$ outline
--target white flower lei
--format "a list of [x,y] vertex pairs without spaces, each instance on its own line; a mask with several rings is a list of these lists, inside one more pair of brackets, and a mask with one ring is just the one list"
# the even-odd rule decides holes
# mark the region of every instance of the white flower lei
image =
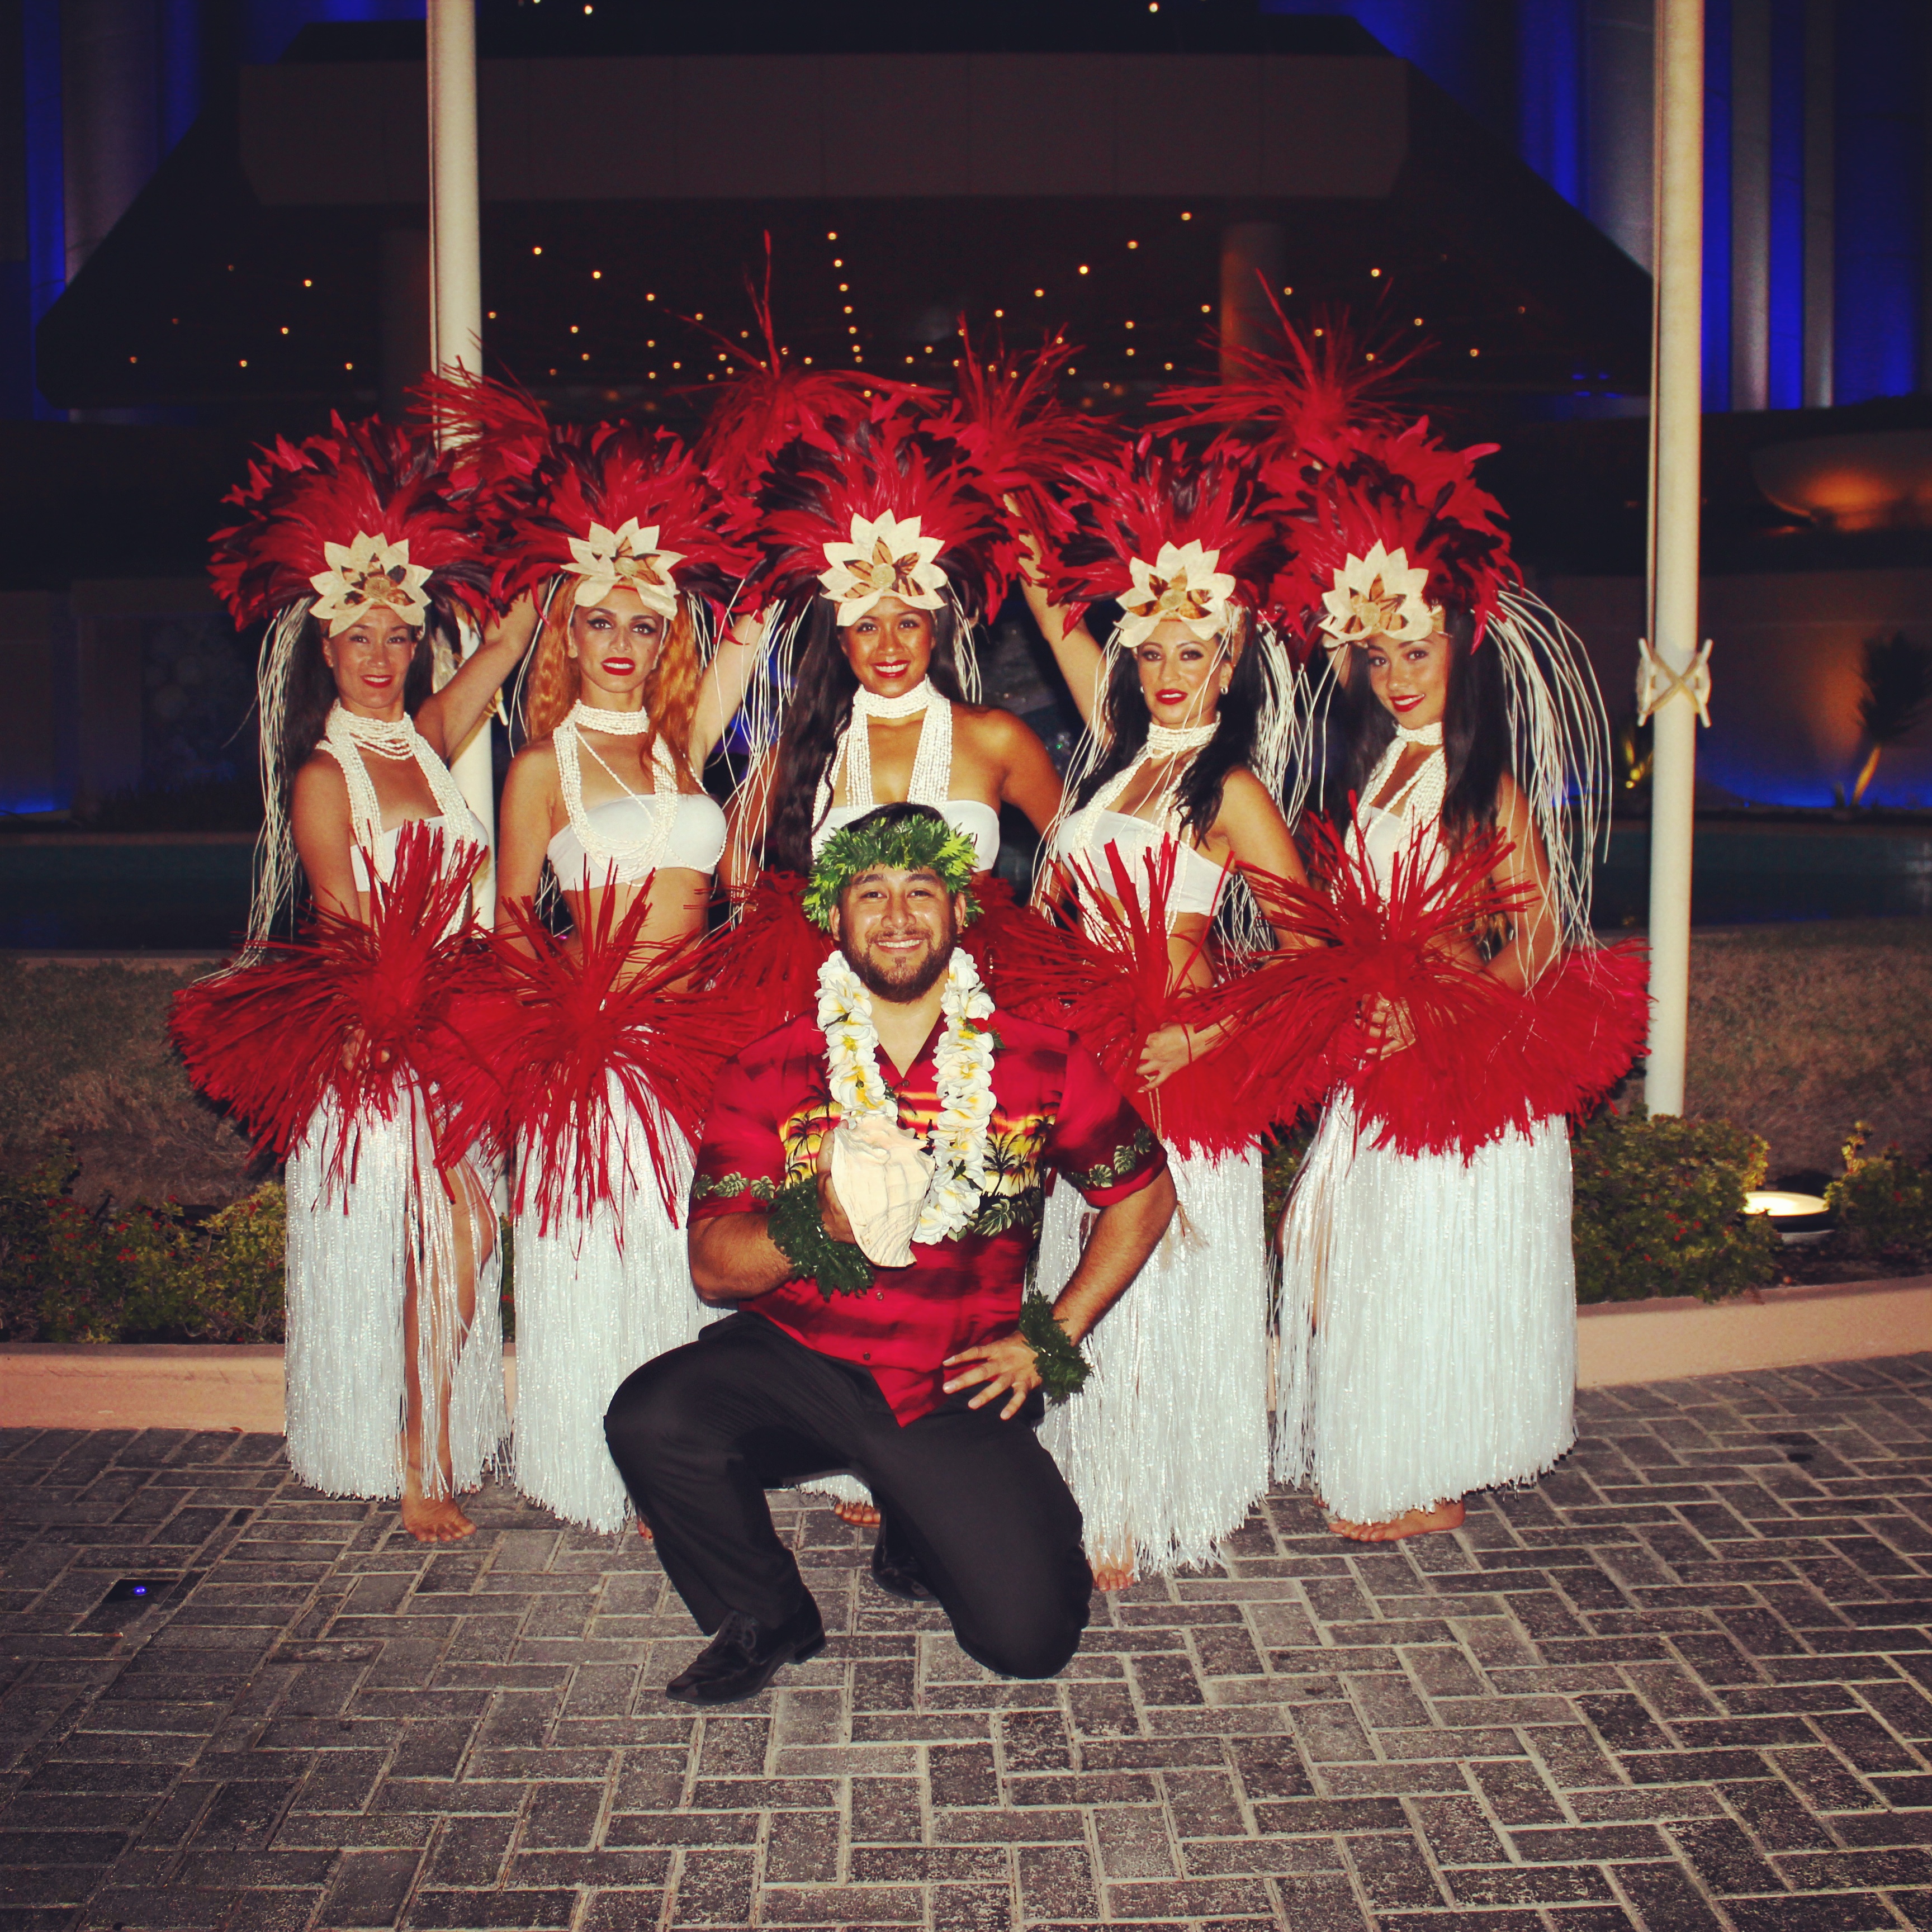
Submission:
[[[971,1226],[989,1184],[985,1162],[994,1102],[992,1083],[995,1038],[982,1024],[994,1009],[969,955],[956,950],[948,966],[942,998],[944,1029],[934,1053],[940,1112],[927,1142],[934,1166],[914,1239],[925,1245],[953,1238]],[[845,1118],[875,1114],[896,1124],[898,1114],[878,1069],[879,1036],[873,1022],[871,997],[841,952],[834,952],[819,970],[817,1019],[826,1039],[832,1093]]]

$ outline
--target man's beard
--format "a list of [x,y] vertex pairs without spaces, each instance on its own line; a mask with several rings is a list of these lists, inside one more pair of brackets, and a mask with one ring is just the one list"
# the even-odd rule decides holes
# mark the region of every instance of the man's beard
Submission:
[[908,962],[898,974],[885,970],[869,956],[855,956],[849,948],[841,946],[848,964],[870,994],[894,1004],[910,1004],[925,996],[946,973],[956,944],[956,936],[950,934],[915,964]]

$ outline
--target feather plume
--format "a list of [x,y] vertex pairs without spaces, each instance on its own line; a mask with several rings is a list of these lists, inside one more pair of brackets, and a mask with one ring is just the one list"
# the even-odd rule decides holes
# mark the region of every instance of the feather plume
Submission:
[[175,997],[170,1030],[198,1088],[243,1123],[260,1149],[284,1158],[326,1102],[333,1101],[344,1118],[392,1118],[431,1088],[437,1068],[464,1055],[450,1016],[456,1004],[479,994],[488,985],[488,955],[468,931],[470,884],[484,856],[480,850],[446,868],[442,832],[419,821],[402,828],[392,878],[371,888],[369,921],[320,910],[303,939],[264,943],[239,964],[194,983]]
[[648,880],[620,917],[614,911],[617,893],[598,894],[590,924],[573,943],[556,937],[524,906],[510,905],[511,928],[496,936],[494,987],[464,1010],[465,1025],[481,1066],[450,1066],[438,1090],[449,1145],[481,1142],[507,1157],[513,1138],[519,1151],[515,1211],[534,1213],[546,1234],[566,1213],[585,1220],[597,1201],[613,1202],[642,1180],[627,1167],[635,1132],[641,1132],[664,1205],[675,1225],[682,1212],[678,1161],[658,1130],[668,1118],[694,1143],[700,1134],[718,1070],[739,1042],[736,1016],[702,989],[716,946],[698,938],[675,943],[646,942],[640,937],[651,907]]
[[250,460],[247,482],[222,500],[244,512],[243,520],[217,531],[212,539],[211,580],[238,628],[263,620],[314,594],[311,579],[329,568],[325,545],[346,545],[365,532],[408,544],[410,563],[430,570],[426,590],[434,602],[458,609],[479,623],[489,608],[488,560],[474,521],[427,435],[414,435],[373,418],[351,425],[337,416],[328,432],[293,445],[281,439]]

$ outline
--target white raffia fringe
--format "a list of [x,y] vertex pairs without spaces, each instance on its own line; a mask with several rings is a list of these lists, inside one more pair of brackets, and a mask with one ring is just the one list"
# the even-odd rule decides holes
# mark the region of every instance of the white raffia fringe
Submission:
[[[405,1462],[404,1293],[412,1256],[419,1270],[418,1375],[425,1392],[448,1380],[452,1390],[449,1429],[454,1487],[458,1493],[475,1489],[496,1462],[508,1430],[501,1357],[500,1257],[491,1238],[490,1259],[478,1273],[476,1313],[464,1338],[456,1308],[453,1207],[436,1175],[422,1109],[413,1106],[387,1120],[367,1115],[346,1123],[333,1107],[324,1108],[287,1163],[286,1412],[290,1463],[298,1479],[328,1495],[388,1499],[400,1496]],[[440,1493],[434,1414],[424,1417],[424,1492]],[[494,1232],[472,1222],[472,1252]]]
[[[620,1199],[596,1203],[587,1220],[568,1212],[543,1234],[533,1210],[514,1223],[518,1400],[513,1445],[514,1480],[524,1494],[568,1521],[607,1534],[622,1529],[632,1512],[629,1498],[605,1443],[603,1418],[619,1385],[645,1361],[693,1340],[705,1322],[727,1311],[706,1309],[690,1279],[686,1229],[672,1225],[659,1192],[643,1128],[626,1109],[622,1139],[610,1162]],[[679,1198],[688,1195],[692,1150],[679,1128],[660,1112],[655,1124]],[[574,1201],[573,1178],[566,1178],[563,1198]],[[624,1106],[614,1079],[613,1103]]]
[[[1082,1392],[1048,1412],[1040,1433],[1081,1504],[1090,1556],[1118,1558],[1130,1547],[1141,1579],[1219,1562],[1221,1540],[1238,1528],[1268,1488],[1268,1270],[1260,1155],[1252,1150],[1220,1158],[1170,1156],[1170,1168],[1181,1206],[1157,1250],[1083,1344],[1093,1370]],[[1063,1181],[1048,1202],[1036,1278],[1040,1291],[1053,1298],[1069,1279],[1083,1249],[1085,1203]]]
[[1298,1178],[1285,1219],[1274,1474],[1291,1486],[1311,1485],[1330,1513],[1354,1522],[1377,1522],[1483,1489],[1532,1482],[1573,1444],[1576,1330],[1568,1142],[1562,1120],[1542,1121],[1528,1135],[1513,1130],[1466,1162],[1457,1154],[1412,1157],[1358,1140],[1352,1106],[1346,1100],[1329,1107]]

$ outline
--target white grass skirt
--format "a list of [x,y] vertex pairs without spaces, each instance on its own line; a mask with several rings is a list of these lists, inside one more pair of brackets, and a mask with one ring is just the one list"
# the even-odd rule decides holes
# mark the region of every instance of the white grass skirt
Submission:
[[1285,1215],[1275,1474],[1290,1485],[1310,1484],[1333,1514],[1371,1522],[1488,1487],[1531,1482],[1573,1444],[1576,1333],[1569,1149],[1564,1122],[1552,1119],[1485,1146],[1467,1163],[1456,1154],[1414,1157],[1358,1142],[1352,1105],[1343,1100],[1327,1110]]
[[[501,1354],[500,1258],[495,1244],[478,1278],[475,1315],[466,1337],[460,1336],[456,1312],[452,1213],[468,1211],[466,1194],[453,1208],[437,1175],[420,1109],[385,1120],[368,1114],[348,1123],[334,1107],[324,1108],[287,1161],[286,1427],[290,1465],[298,1480],[329,1495],[390,1499],[400,1494],[405,1461],[404,1306],[408,1260],[413,1250],[419,1264],[418,1377],[426,1390],[450,1376],[452,1477],[458,1492],[477,1487],[508,1433]],[[425,1492],[436,1492],[434,1418],[424,1417]],[[477,1246],[495,1231],[472,1226]]]
[[[1062,1406],[1050,1407],[1040,1433],[1082,1506],[1090,1557],[1132,1556],[1142,1578],[1216,1562],[1220,1540],[1239,1526],[1268,1486],[1268,1266],[1259,1153],[1215,1158],[1170,1157],[1180,1209],[1156,1252],[1083,1344],[1093,1370],[1084,1389]],[[1094,1212],[1064,1180],[1048,1198],[1036,1276],[1038,1288],[1052,1298],[1064,1286],[1079,1258]]]
[[[653,1172],[644,1133],[634,1124],[627,1136],[629,1174],[616,1204],[600,1201],[586,1220],[567,1212],[545,1234],[533,1209],[514,1222],[518,1404],[513,1444],[514,1482],[527,1497],[560,1516],[604,1534],[622,1529],[631,1513],[630,1502],[604,1438],[603,1419],[614,1394],[632,1371],[662,1353],[694,1340],[704,1322],[728,1310],[708,1309],[697,1297],[688,1268],[687,1229],[673,1225]],[[656,1124],[676,1198],[688,1198],[692,1172],[691,1148],[678,1127],[661,1114]],[[626,1175],[622,1148],[611,1162],[615,1174]]]

